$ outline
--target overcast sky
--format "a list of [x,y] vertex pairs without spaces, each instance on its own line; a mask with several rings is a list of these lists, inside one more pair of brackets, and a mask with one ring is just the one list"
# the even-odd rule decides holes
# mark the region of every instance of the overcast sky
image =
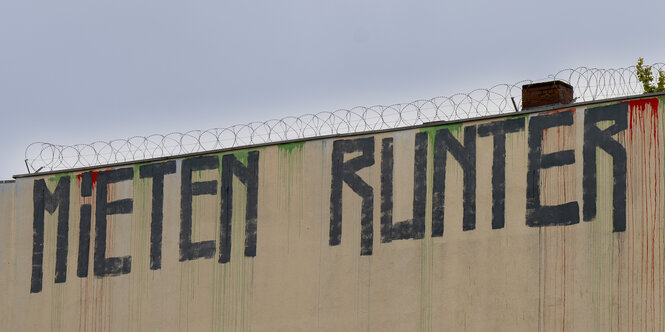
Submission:
[[543,78],[562,69],[581,66],[605,68],[632,66],[640,55],[648,63],[665,62],[665,44],[662,38],[665,1],[640,2],[584,1],[409,1],[373,0],[301,1],[157,0],[69,1],[0,0],[0,179],[10,179],[12,175],[27,173],[23,162],[25,147],[35,141],[71,144],[148,134],[209,128],[362,105],[390,104],[490,87],[496,84]]

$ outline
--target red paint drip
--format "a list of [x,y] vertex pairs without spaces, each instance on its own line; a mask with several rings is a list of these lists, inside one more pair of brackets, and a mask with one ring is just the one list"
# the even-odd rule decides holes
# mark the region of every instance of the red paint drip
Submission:
[[[92,186],[94,187],[97,181],[97,178],[99,171],[92,171]],[[77,178],[79,182],[79,187],[82,180],[82,175],[85,173],[79,173],[81,174],[77,174]]]
[[[662,292],[656,292],[656,254],[661,254],[660,241],[656,241],[657,224],[662,219],[660,181],[662,174],[661,158],[660,115],[658,111],[659,101],[656,97],[629,101],[629,137],[632,144],[632,150],[638,151],[642,150],[641,160],[634,160],[640,164],[642,171],[639,181],[642,185],[642,210],[644,214],[640,224],[640,237],[641,247],[639,259],[639,275],[641,280],[636,280],[639,284],[638,298],[642,299],[641,305],[645,308],[640,311],[638,327],[643,330],[651,324],[651,330],[655,331],[656,317],[656,295]],[[636,310],[631,310],[630,317],[630,327],[634,327],[633,316]],[[633,251],[632,266],[634,271],[635,255]],[[651,200],[655,202],[653,208],[648,207]],[[632,221],[630,230],[635,229]],[[632,299],[630,299],[631,306],[635,306]],[[661,277],[660,270],[657,277]],[[642,137],[636,141],[634,139]]]
[[658,108],[659,100],[656,98],[647,98],[638,100],[628,101],[629,109],[629,118],[628,125],[631,132],[631,139],[633,139],[635,134],[633,131],[634,126],[638,124],[644,124],[645,120],[649,119],[652,125],[652,137],[657,140],[658,136],[658,128],[657,123],[659,117],[658,112]]

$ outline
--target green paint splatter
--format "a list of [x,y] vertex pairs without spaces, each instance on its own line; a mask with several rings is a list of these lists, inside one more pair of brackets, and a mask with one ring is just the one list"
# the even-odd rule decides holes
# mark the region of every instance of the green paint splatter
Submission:
[[141,330],[142,325],[145,323],[143,316],[146,315],[145,304],[145,300],[148,296],[149,273],[150,227],[151,202],[152,196],[152,184],[153,180],[150,178],[140,178],[139,173],[140,166],[150,163],[140,163],[133,166],[134,170],[133,192],[134,204],[132,223],[132,232],[131,249],[133,253],[133,265],[140,267],[133,270],[130,276],[129,320],[130,330]]
[[233,153],[234,156],[245,166],[247,166],[247,163],[249,150],[246,150],[242,151],[238,151]]
[[453,135],[459,139],[461,136],[463,126],[464,128],[464,123],[461,122],[457,123],[453,123],[430,127],[420,129],[419,132],[428,133],[429,142],[430,146],[434,146],[434,139],[437,131],[444,129],[448,129]]
[[264,150],[264,147],[259,147],[259,148],[237,151],[221,153],[217,154],[217,155],[219,159],[219,171],[221,175],[223,155],[224,156],[229,154],[233,154],[244,166],[247,166],[248,154],[253,151],[260,151]]
[[139,177],[140,171],[140,167],[144,165],[154,164],[152,163],[154,162],[140,162],[133,165],[135,179],[138,179]]
[[281,210],[285,212],[286,216],[286,232],[287,236],[286,247],[287,253],[290,252],[292,222],[297,220],[297,228],[300,237],[300,223],[302,219],[302,198],[299,191],[293,191],[296,186],[300,183],[303,170],[303,149],[305,142],[289,143],[278,145],[279,158],[278,166],[278,172],[283,192],[280,195],[279,205]]
[[289,155],[295,150],[302,151],[303,147],[305,144],[305,142],[296,142],[292,143],[281,144],[278,146],[278,150]]
[[56,174],[49,178],[48,181],[52,183],[58,183],[62,177],[70,176],[72,174],[68,172],[66,173],[62,173]]

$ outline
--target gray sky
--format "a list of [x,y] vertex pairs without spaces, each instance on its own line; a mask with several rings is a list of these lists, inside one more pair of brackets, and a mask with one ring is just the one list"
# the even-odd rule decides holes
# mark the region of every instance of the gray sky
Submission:
[[543,78],[562,69],[581,66],[605,68],[632,66],[640,55],[647,63],[665,62],[665,46],[662,37],[665,2],[561,1],[394,1],[389,0],[285,1],[171,0],[57,1],[0,0],[0,180],[25,173],[24,150],[30,142],[41,141],[63,144],[83,143],[140,135],[209,128],[362,105],[389,104],[456,93],[522,80]]

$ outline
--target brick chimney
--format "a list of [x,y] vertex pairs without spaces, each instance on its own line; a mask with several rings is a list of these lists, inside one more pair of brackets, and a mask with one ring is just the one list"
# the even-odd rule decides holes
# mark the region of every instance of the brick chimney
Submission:
[[573,87],[566,83],[558,80],[556,81],[552,81],[539,83],[527,84],[522,86],[522,109],[532,108],[541,106],[558,105],[570,104],[573,100]]

